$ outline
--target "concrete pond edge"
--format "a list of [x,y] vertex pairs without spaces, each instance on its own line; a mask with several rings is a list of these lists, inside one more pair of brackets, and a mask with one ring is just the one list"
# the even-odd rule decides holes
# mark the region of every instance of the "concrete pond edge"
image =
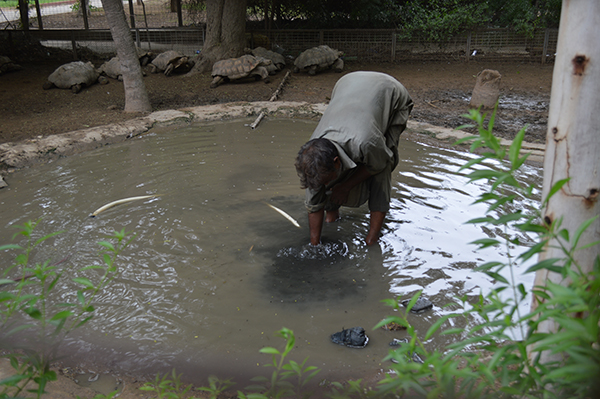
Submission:
[[[145,133],[155,126],[183,125],[197,122],[218,121],[259,116],[261,113],[268,117],[309,119],[317,121],[326,109],[327,104],[314,104],[303,102],[236,102],[154,112],[148,115],[113,124],[83,129],[65,133],[18,142],[0,144],[0,188],[8,186],[3,177],[16,170],[109,145],[122,142]],[[407,130],[410,134],[421,135],[449,144],[470,134],[460,131],[409,120]],[[530,152],[529,161],[543,163],[545,144],[522,143],[522,154]],[[503,139],[502,145],[510,145],[511,141]]]

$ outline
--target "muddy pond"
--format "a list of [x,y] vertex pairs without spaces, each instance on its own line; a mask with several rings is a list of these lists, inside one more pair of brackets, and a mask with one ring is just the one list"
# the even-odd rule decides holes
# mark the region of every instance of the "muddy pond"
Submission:
[[[419,290],[435,305],[432,310],[409,316],[421,335],[463,295],[474,297],[493,288],[494,280],[472,270],[478,263],[504,258],[503,249],[476,250],[470,241],[499,233],[464,222],[483,213],[486,207],[470,205],[485,188],[482,184],[468,184],[460,166],[473,156],[464,152],[445,149],[401,138],[400,164],[394,172],[392,202],[379,244],[368,248],[363,241],[369,224],[367,207],[341,209],[341,221],[324,226],[323,245],[310,248],[304,194],[294,168],[294,156],[316,126],[315,121],[266,119],[254,130],[246,126],[253,120],[239,120],[181,127],[157,128],[133,140],[13,173],[8,179],[9,187],[0,190],[0,244],[8,244],[15,230],[9,226],[41,218],[36,234],[40,236],[64,229],[63,233],[43,244],[33,256],[33,262],[68,260],[57,267],[66,272],[100,262],[98,241],[121,229],[137,233],[135,239],[119,259],[120,276],[96,299],[96,318],[67,338],[62,349],[71,356],[64,361],[77,365],[102,364],[111,370],[153,374],[175,369],[193,382],[204,385],[208,374],[236,380],[269,372],[262,366],[272,359],[258,351],[267,345],[282,349],[285,342],[273,334],[284,326],[295,331],[296,345],[290,358],[321,368],[318,378],[357,377],[387,369],[384,359],[394,338],[403,338],[406,333],[372,329],[381,319],[394,311],[380,301],[395,297],[408,298]],[[356,326],[364,327],[371,341],[364,349],[352,349],[331,343],[330,334]],[[89,215],[103,205],[119,199],[152,194],[160,196],[114,206],[93,218]],[[525,166],[519,179],[541,188],[542,170],[536,166]],[[59,284],[57,301],[70,299],[77,286],[67,277]],[[266,204],[281,208],[300,223],[299,229]],[[431,348],[443,346],[447,337],[437,335],[426,343]],[[519,204],[524,208],[539,207],[536,199]],[[12,263],[11,253],[0,254],[3,265]],[[529,287],[533,276],[521,276],[519,280]]]

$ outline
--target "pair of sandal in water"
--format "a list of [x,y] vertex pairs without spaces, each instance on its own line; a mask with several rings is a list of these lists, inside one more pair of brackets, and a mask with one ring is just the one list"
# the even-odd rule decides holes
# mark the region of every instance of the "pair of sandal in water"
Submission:
[[[354,327],[349,329],[344,329],[341,331],[331,335],[331,339],[334,343],[352,348],[364,348],[368,344],[369,339],[366,335],[364,328],[360,327]],[[432,308],[433,304],[429,300],[420,297],[411,309],[411,312],[416,313],[420,313]],[[408,343],[408,339],[394,339],[390,344],[390,346],[398,346],[404,343]],[[423,363],[423,360],[414,352],[411,360],[415,362]],[[409,301],[408,300],[401,302],[404,306],[408,305]]]
[[[364,328],[360,327],[354,327],[349,329],[345,329],[331,335],[331,339],[334,343],[352,348],[365,348],[370,339],[366,336]],[[424,362],[419,355],[415,353],[411,353],[409,357],[409,362],[424,363]],[[388,345],[393,346],[398,346],[408,343],[408,339],[398,339],[394,338],[392,342]],[[391,361],[398,364],[398,361],[392,358]]]

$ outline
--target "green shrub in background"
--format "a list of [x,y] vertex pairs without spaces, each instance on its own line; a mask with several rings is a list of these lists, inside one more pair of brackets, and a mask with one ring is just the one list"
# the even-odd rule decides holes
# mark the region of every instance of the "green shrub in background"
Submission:
[[[103,264],[83,267],[71,279],[81,287],[76,293],[74,302],[55,303],[52,299],[54,290],[65,271],[48,261],[31,265],[30,258],[35,249],[47,240],[62,232],[58,232],[36,239],[34,231],[38,223],[29,221],[22,226],[15,226],[20,230],[12,237],[23,236],[27,242],[25,246],[14,244],[0,246],[0,250],[15,250],[19,252],[12,265],[3,271],[0,281],[0,333],[3,337],[2,343],[6,345],[6,338],[21,336],[28,337],[20,347],[5,347],[7,354],[2,356],[8,358],[16,373],[11,377],[0,381],[0,398],[19,396],[24,391],[34,393],[39,399],[44,392],[47,383],[56,379],[56,373],[50,369],[50,364],[57,359],[57,349],[67,334],[83,325],[93,317],[94,311],[93,303],[95,298],[119,273],[115,262],[118,256],[128,245],[135,236],[123,231],[114,233],[109,239],[116,241],[116,245],[108,241],[98,242],[103,248],[101,253]],[[95,278],[84,277],[83,274],[96,274]],[[84,273],[89,270],[97,273]]]

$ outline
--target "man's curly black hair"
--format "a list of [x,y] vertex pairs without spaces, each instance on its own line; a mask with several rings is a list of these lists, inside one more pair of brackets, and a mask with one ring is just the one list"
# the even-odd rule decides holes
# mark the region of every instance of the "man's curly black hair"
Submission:
[[301,188],[309,188],[313,190],[317,190],[324,184],[323,179],[335,171],[334,160],[339,154],[336,147],[330,140],[322,138],[318,138],[309,141],[301,147],[295,162],[295,167],[300,178]]

